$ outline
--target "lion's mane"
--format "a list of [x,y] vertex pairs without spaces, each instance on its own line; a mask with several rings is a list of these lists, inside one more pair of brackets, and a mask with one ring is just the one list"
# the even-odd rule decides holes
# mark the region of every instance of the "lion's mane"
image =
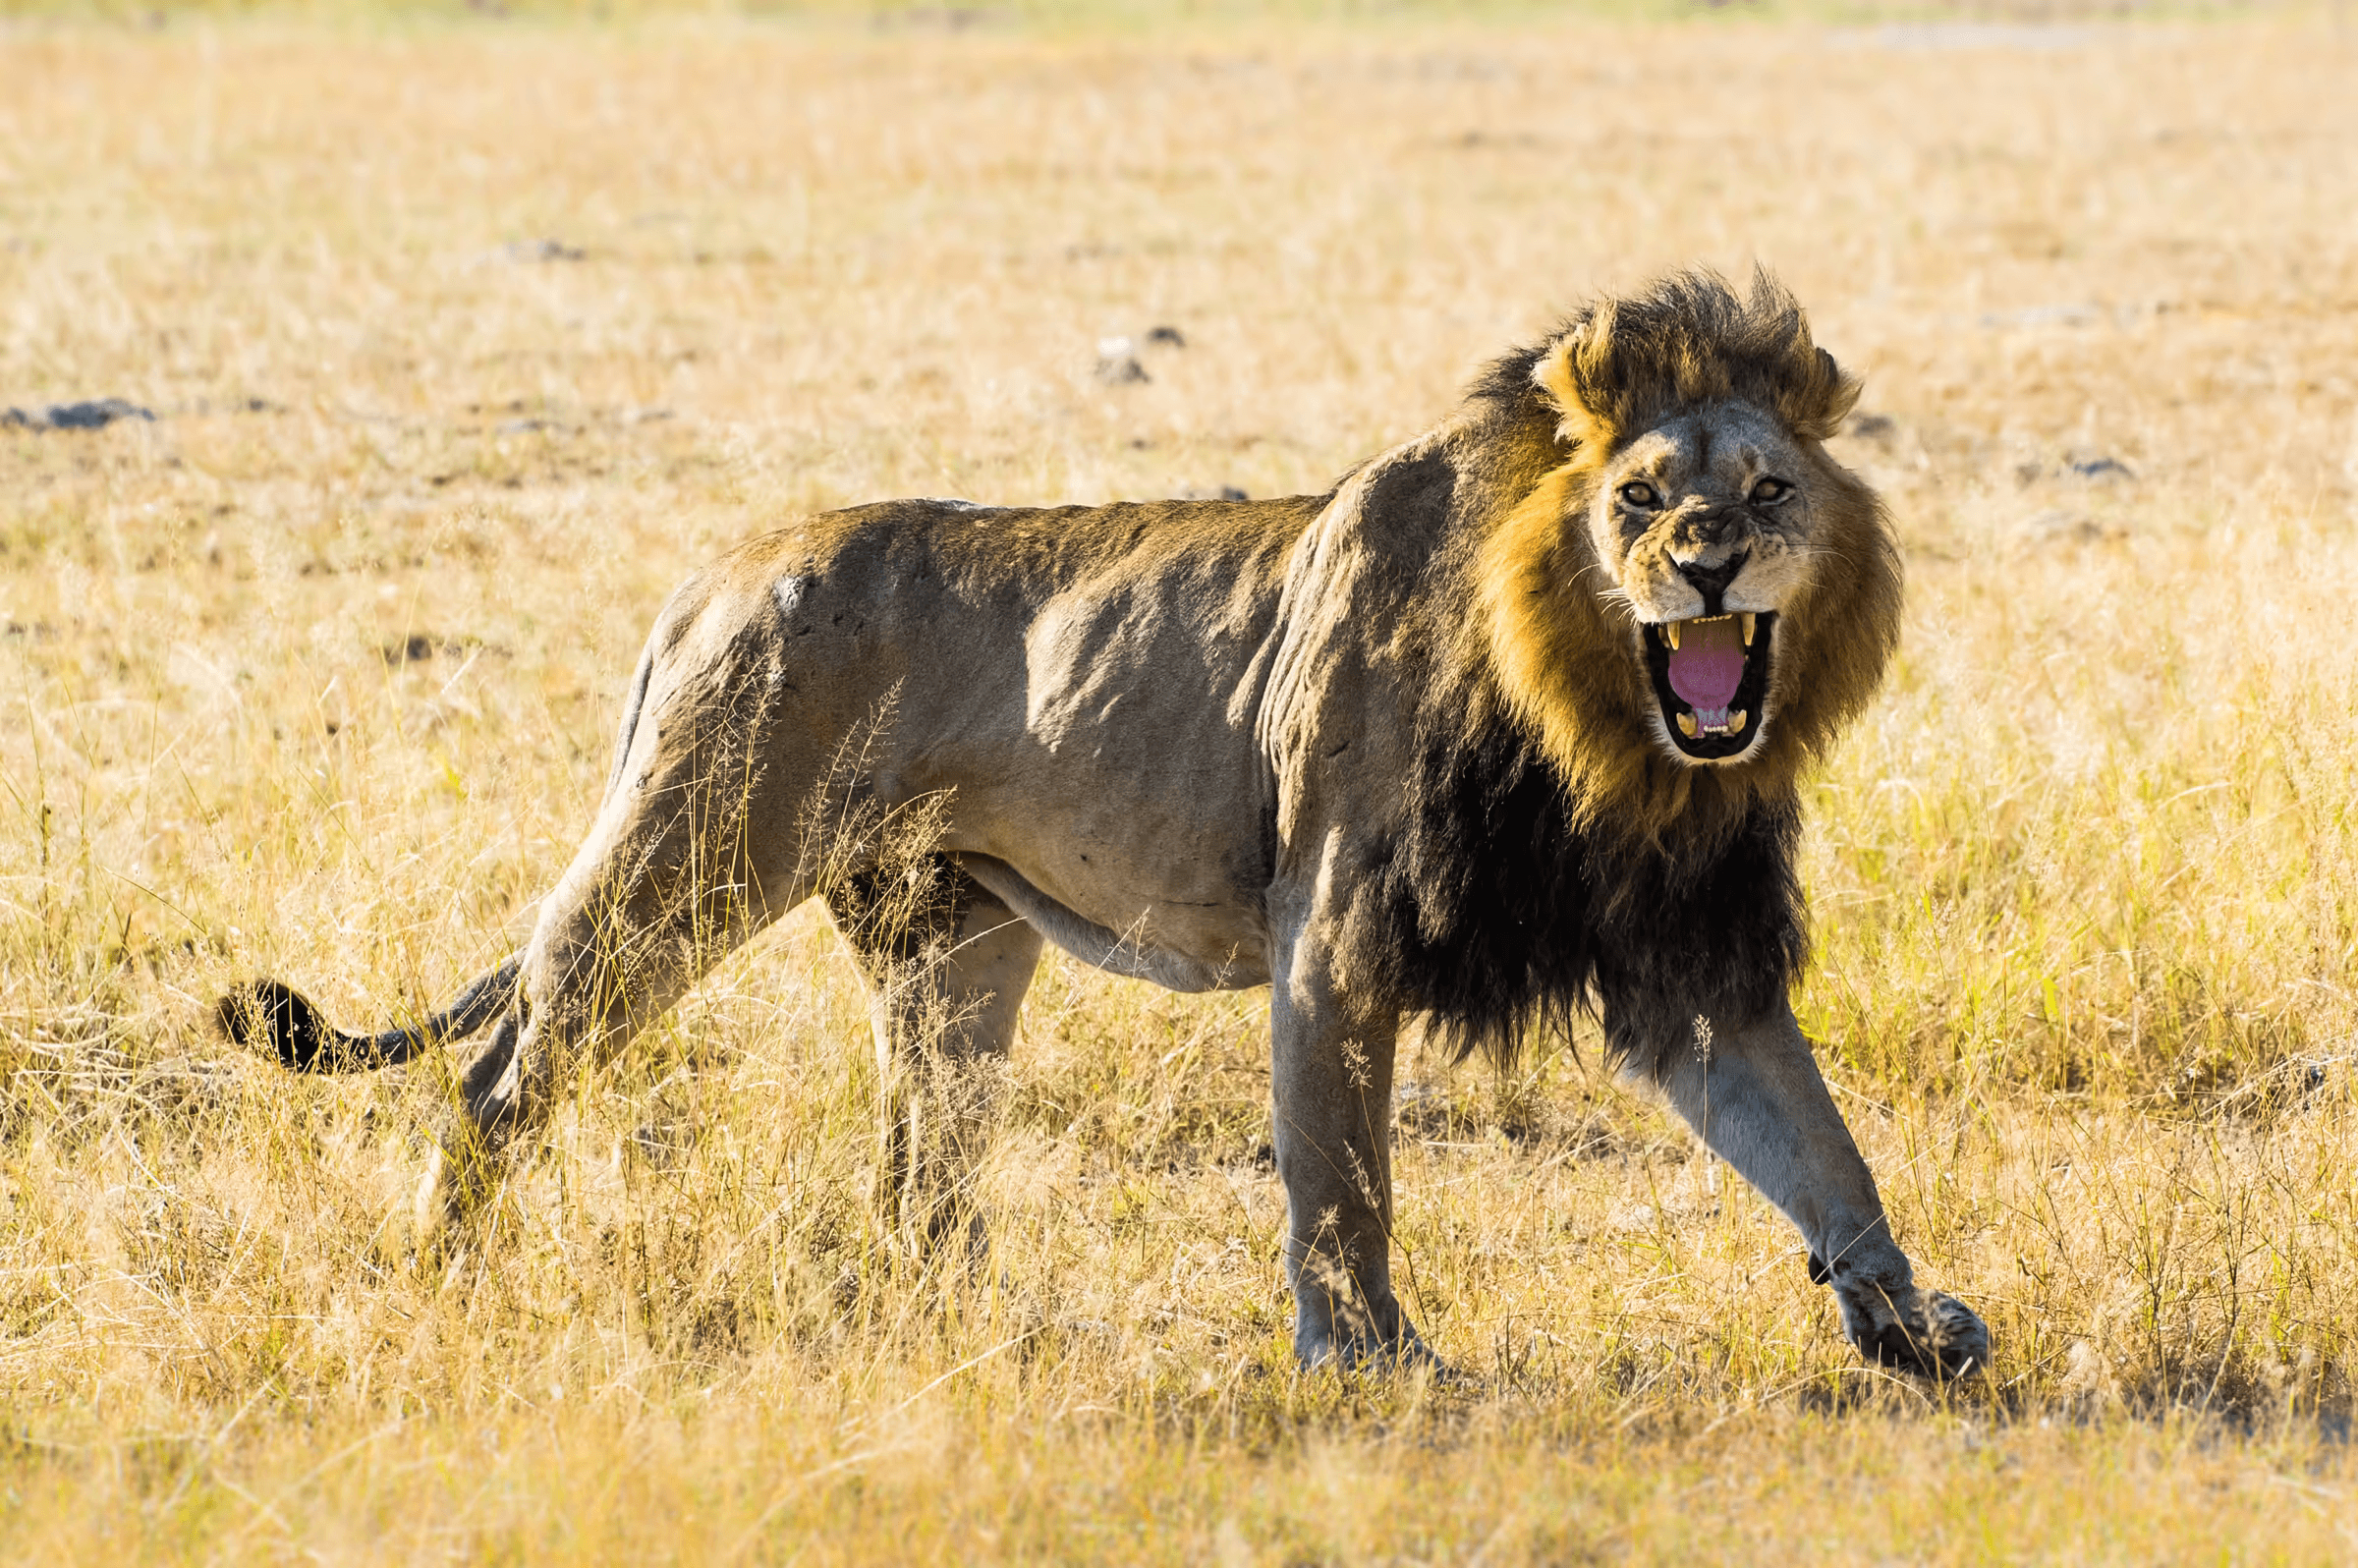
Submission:
[[[1591,304],[1548,339],[1497,361],[1472,390],[1500,452],[1494,518],[1440,570],[1427,616],[1435,654],[1420,702],[1404,811],[1372,911],[1402,1000],[1455,1052],[1511,1053],[1535,1025],[1568,1026],[1575,1011],[1600,1007],[1616,1053],[1661,1051],[1691,1040],[1698,1016],[1731,1023],[1760,1016],[1790,986],[1807,958],[1806,912],[1794,865],[1800,830],[1798,778],[1871,699],[1896,640],[1902,581],[1896,546],[1877,496],[1820,448],[1856,398],[1856,385],[1812,340],[1800,306],[1763,275],[1744,299],[1717,276],[1698,271],[1671,276],[1640,296]],[[1757,755],[1732,767],[1684,766],[1654,742],[1625,608],[1614,600],[1581,524],[1596,475],[1615,448],[1673,414],[1735,398],[1775,414],[1812,454],[1822,543],[1809,595],[1778,618],[1775,720]]]

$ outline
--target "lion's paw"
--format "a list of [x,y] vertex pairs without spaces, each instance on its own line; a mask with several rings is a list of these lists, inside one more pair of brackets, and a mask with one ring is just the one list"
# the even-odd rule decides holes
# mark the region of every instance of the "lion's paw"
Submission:
[[1870,1281],[1836,1286],[1847,1336],[1868,1360],[1929,1377],[1954,1380],[1987,1370],[1991,1352],[1990,1332],[1976,1314],[1953,1297],[1905,1288],[1897,1298]]
[[1423,1373],[1443,1381],[1454,1377],[1454,1372],[1427,1344],[1405,1316],[1397,1318],[1395,1333],[1385,1336],[1362,1330],[1355,1332],[1338,1324],[1297,1325],[1294,1357],[1305,1372],[1325,1369],[1389,1375]]

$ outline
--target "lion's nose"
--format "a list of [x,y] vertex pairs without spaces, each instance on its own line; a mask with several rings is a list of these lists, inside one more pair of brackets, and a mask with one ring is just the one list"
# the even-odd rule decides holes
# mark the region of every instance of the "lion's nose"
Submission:
[[1748,562],[1748,552],[1732,552],[1724,561],[1709,567],[1698,563],[1676,562],[1677,571],[1704,596],[1706,616],[1714,616],[1724,613],[1722,603],[1724,592]]

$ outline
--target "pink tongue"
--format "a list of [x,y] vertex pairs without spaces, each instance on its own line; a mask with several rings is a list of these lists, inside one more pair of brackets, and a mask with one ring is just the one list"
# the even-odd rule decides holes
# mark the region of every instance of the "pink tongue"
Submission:
[[1724,709],[1735,696],[1744,674],[1745,656],[1735,617],[1706,622],[1688,621],[1681,629],[1681,645],[1670,653],[1667,680],[1678,697],[1697,710]]

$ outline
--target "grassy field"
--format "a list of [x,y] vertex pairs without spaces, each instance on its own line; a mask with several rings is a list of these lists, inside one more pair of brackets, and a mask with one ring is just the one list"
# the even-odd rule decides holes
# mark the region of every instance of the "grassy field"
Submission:
[[[2073,28],[1237,24],[1086,34],[916,16],[884,26],[669,20],[614,26],[0,25],[0,1554],[17,1561],[1079,1560],[1248,1563],[2323,1561],[2357,1557],[2357,939],[2358,39],[2322,17]],[[913,1275],[882,1249],[865,1000],[831,933],[808,911],[706,982],[625,1073],[588,1084],[499,1204],[492,1245],[436,1273],[405,1262],[401,1223],[448,1068],[298,1083],[206,1035],[208,998],[256,970],[299,980],[349,1023],[415,1009],[510,950],[590,815],[630,662],[663,593],[700,559],[799,510],[912,492],[1021,502],[1311,488],[1442,415],[1473,368],[1593,289],[1757,256],[1779,269],[1870,390],[1841,454],[1886,489],[1911,552],[1911,614],[1894,680],[1814,795],[1808,862],[1820,959],[1796,999],[1921,1269],[1985,1314],[2000,1344],[1993,1376],[1938,1396],[1859,1366],[1786,1226],[1576,1041],[1510,1075],[1410,1059],[1398,1152],[1407,1301],[1461,1383],[1298,1376],[1288,1360],[1260,996],[1184,1000],[1050,959],[1033,995],[988,1180],[998,1265],[988,1280]],[[1098,340],[1165,326],[1138,383],[1097,378]],[[154,416],[47,429],[48,408],[114,396]]]

